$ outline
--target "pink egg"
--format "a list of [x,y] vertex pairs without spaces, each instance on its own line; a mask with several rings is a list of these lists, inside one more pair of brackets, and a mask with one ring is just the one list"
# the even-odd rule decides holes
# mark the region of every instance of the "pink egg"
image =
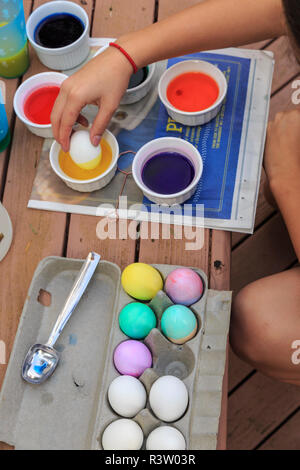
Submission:
[[142,342],[135,340],[126,340],[119,344],[116,348],[114,352],[114,364],[119,373],[123,375],[128,375],[138,377],[143,374],[144,371],[152,366],[152,356],[150,350]]
[[203,293],[204,288],[202,279],[196,272],[191,269],[187,268],[177,268],[168,275],[165,284],[165,290],[167,294],[175,304],[179,304],[189,306],[197,302],[201,297]]

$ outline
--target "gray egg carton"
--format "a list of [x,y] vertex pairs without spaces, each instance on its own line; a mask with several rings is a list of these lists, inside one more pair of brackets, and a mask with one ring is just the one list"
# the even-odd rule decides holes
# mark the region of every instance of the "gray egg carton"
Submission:
[[[12,445],[17,449],[101,449],[102,432],[109,423],[119,418],[110,407],[107,398],[107,390],[112,380],[119,375],[113,364],[113,353],[116,346],[127,338],[119,328],[118,319],[120,310],[127,304],[134,301],[121,287],[119,267],[113,263],[101,261],[87,290],[58,341],[57,348],[61,353],[59,366],[50,379],[42,385],[30,385],[21,379],[21,368],[24,356],[32,343],[45,342],[79,270],[82,264],[81,260],[50,257],[42,261],[35,272],[23,311],[0,396],[0,440]],[[207,286],[207,277],[203,271],[195,269],[203,279],[205,287],[203,297],[191,307],[198,320],[198,331],[195,337],[183,345],[175,345],[165,338],[160,331],[159,320],[165,308],[173,302],[161,291],[150,304],[158,318],[157,328],[153,329],[144,341],[153,354],[153,367],[146,370],[140,378],[148,393],[153,382],[161,375],[174,375],[182,379],[188,388],[189,404],[186,412],[181,419],[171,424],[182,432],[186,440],[188,449],[216,449],[221,408],[222,388],[226,357],[226,349],[230,317],[231,293],[209,290]],[[156,427],[162,424],[153,414],[147,401],[147,406],[134,419],[142,427],[145,437]],[[164,278],[178,266],[155,265]],[[43,305],[41,298],[45,291],[51,295],[51,305]]]

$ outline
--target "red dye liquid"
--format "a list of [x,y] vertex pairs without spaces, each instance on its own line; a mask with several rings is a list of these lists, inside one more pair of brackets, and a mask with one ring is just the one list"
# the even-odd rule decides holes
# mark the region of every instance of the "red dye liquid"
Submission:
[[171,81],[167,89],[167,98],[172,106],[179,110],[187,112],[195,112],[204,110],[212,106],[218,98],[219,94],[219,87],[216,81],[208,75],[200,72],[189,72],[178,75]]
[[58,86],[48,85],[37,89],[30,94],[27,98],[24,104],[24,113],[27,118],[32,122],[38,124],[50,124],[51,122],[50,118],[53,106],[58,95],[60,90]]

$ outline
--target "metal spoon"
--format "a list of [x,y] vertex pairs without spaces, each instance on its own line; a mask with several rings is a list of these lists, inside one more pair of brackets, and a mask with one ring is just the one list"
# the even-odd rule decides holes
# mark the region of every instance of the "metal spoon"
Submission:
[[54,371],[58,363],[60,357],[58,352],[54,347],[56,342],[86,289],[90,281],[101,258],[98,254],[91,252],[88,256],[77,277],[72,289],[60,314],[58,317],[50,336],[46,344],[34,344],[29,350],[24,360],[22,368],[22,376],[24,380],[32,384],[39,384],[44,382]]

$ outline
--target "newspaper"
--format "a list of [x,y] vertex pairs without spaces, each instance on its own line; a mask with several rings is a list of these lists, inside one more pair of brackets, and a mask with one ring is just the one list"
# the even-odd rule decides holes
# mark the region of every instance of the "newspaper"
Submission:
[[[119,107],[111,121],[109,128],[117,138],[121,152],[131,150],[132,152],[119,159],[119,169],[129,173],[135,152],[149,140],[167,135],[179,137],[189,141],[199,149],[204,165],[203,174],[194,196],[186,202],[182,211],[172,211],[176,214],[170,217],[170,209],[156,206],[145,198],[130,175],[126,175],[118,170],[115,177],[107,187],[91,193],[79,193],[67,187],[52,171],[49,161],[49,151],[52,141],[48,139],[44,143],[28,207],[38,209],[99,216],[112,215],[112,209],[118,209],[118,216],[138,220],[168,221],[172,223],[248,233],[253,233],[270,100],[270,95],[274,64],[273,55],[269,52],[230,48],[222,50],[204,52],[156,63],[155,79],[150,93],[138,103]],[[180,60],[186,60],[197,58],[209,61],[220,68],[226,76],[228,83],[228,95],[219,115],[211,122],[203,126],[168,126],[169,118],[164,107],[158,98],[157,83],[165,69]],[[111,39],[91,39],[91,56],[104,50]],[[91,123],[98,110],[95,106],[88,106],[83,111]],[[120,195],[122,200],[126,199],[126,208],[120,203]]]

